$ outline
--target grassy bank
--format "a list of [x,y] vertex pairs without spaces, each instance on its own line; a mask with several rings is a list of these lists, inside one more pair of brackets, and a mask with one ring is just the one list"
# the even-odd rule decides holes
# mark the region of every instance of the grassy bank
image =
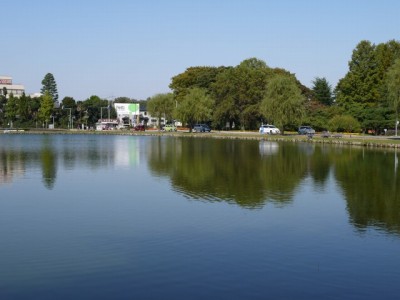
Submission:
[[129,131],[125,130],[117,131],[96,131],[76,130],[54,129],[43,130],[33,129],[16,129],[14,130],[1,130],[0,134],[77,134],[100,135],[128,135],[135,136],[139,135],[144,136],[170,136],[181,137],[204,138],[215,138],[253,140],[267,140],[281,142],[308,143],[315,143],[341,145],[351,145],[365,147],[390,148],[400,148],[400,137],[386,136],[375,136],[363,135],[345,134],[340,137],[331,137],[327,138],[317,134],[312,137],[312,138],[294,133],[287,133],[284,135],[262,135],[257,132],[245,131],[213,131],[210,133],[191,133],[186,130],[175,132],[167,132],[155,130],[148,130],[143,132]]

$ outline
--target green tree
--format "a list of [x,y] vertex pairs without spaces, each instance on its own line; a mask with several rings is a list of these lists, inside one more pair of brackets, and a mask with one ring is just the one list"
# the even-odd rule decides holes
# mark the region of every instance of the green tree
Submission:
[[19,117],[21,122],[26,122],[30,120],[32,112],[30,104],[31,104],[31,98],[23,93],[17,100],[17,113]]
[[[388,105],[385,100],[388,96],[386,95],[387,91],[385,84],[385,79],[387,71],[393,64],[396,58],[400,58],[400,44],[395,41],[390,41],[384,44],[375,45],[368,41],[361,41],[354,50],[349,65],[349,70],[345,77],[340,80],[335,90],[336,96],[336,103],[344,109],[349,114],[356,118],[361,124],[364,130],[371,129],[369,126],[374,123],[377,129],[386,126],[386,116],[387,112],[384,108]],[[369,111],[379,110],[381,115]],[[369,120],[368,116],[373,116],[375,120]],[[379,119],[383,122],[379,124]]]
[[173,117],[173,113],[176,105],[174,98],[174,95],[171,93],[166,93],[164,94],[158,94],[150,98],[147,102],[147,109],[150,113],[152,115],[158,118],[159,122],[159,126],[161,126],[161,124],[160,119],[164,116],[165,120],[171,122]]
[[7,100],[6,96],[2,94],[0,94],[0,118],[1,118],[0,120],[2,125],[4,126],[5,110],[5,108]]
[[52,113],[54,107],[54,103],[52,97],[49,93],[50,92],[44,92],[46,93],[42,96],[41,96],[39,112],[38,113],[38,117],[40,121],[44,124],[48,124],[47,123],[49,120]]
[[6,104],[5,111],[5,115],[10,125],[11,128],[13,124],[13,123],[16,119],[18,112],[17,100],[14,96],[13,93],[10,93]]
[[76,111],[77,106],[76,102],[74,98],[69,96],[67,96],[62,99],[60,107],[62,109],[58,111],[59,115],[59,123],[60,123],[62,127],[67,127],[72,126],[70,117],[74,119]]
[[297,123],[304,117],[305,109],[304,105],[305,99],[293,76],[281,75],[277,75],[272,79],[271,79],[267,85],[265,96],[261,104],[261,110],[264,116],[268,121],[270,123],[275,123],[280,128],[283,134],[285,125],[289,125]]
[[47,73],[41,83],[42,83],[41,93],[44,95],[47,91],[48,92],[54,102],[57,102],[58,100],[58,96],[57,85],[54,77],[53,74],[49,73]]
[[334,115],[338,113],[336,111],[340,109],[340,108],[336,106],[327,106],[316,100],[307,100],[305,106],[305,116],[301,123],[306,125],[310,125],[317,131],[322,131],[328,129],[327,125],[327,121]]
[[199,88],[191,88],[182,100],[178,105],[176,109],[176,115],[179,120],[184,124],[188,124],[190,131],[193,126],[196,122],[206,122],[212,119],[212,114],[214,106],[214,99],[207,94],[206,90]]
[[342,106],[354,116],[356,117],[356,113],[352,113],[353,104],[356,103],[362,104],[363,106],[372,105],[378,101],[379,97],[377,61],[375,53],[375,46],[368,41],[361,41],[353,51],[352,57],[349,63],[349,70],[343,79],[340,80],[336,88],[336,101],[338,105]]
[[256,128],[259,124],[260,115],[259,111],[259,107],[264,95],[268,79],[272,76],[273,72],[264,61],[253,58],[242,61],[237,67],[227,69],[218,75],[215,82],[212,87],[213,93],[216,103],[214,114],[214,123],[219,127],[225,127],[227,123],[230,129],[234,125],[243,129]]
[[113,102],[116,103],[136,103],[136,100],[132,99],[128,97],[119,97],[115,98]]
[[389,70],[387,73],[386,82],[388,99],[391,107],[395,112],[396,123],[398,121],[398,117],[400,105],[400,59],[397,59],[394,64]]
[[339,132],[348,132],[350,133],[359,131],[361,127],[358,121],[353,117],[349,115],[337,115],[335,116],[329,120],[328,124],[329,130]]
[[[84,101],[81,109],[85,112],[86,116],[86,119],[88,126],[92,126],[96,124],[100,118],[101,116],[101,108],[108,107],[109,107],[109,101],[104,99],[102,99],[98,96],[97,95],[93,95]],[[111,117],[115,116],[115,110],[111,108],[110,115]],[[104,114],[104,110],[103,108],[103,112]]]
[[212,91],[212,86],[215,81],[217,76],[224,71],[230,68],[224,67],[216,67],[201,66],[197,67],[193,67],[187,68],[184,72],[173,77],[170,85],[169,86],[173,91],[176,99],[179,103],[183,97],[187,94],[188,90],[195,87],[206,89],[210,94]]
[[324,78],[316,77],[314,81],[312,82],[313,84],[312,90],[313,90],[316,100],[325,105],[332,105],[333,102],[332,89],[331,85],[328,82],[324,76]]

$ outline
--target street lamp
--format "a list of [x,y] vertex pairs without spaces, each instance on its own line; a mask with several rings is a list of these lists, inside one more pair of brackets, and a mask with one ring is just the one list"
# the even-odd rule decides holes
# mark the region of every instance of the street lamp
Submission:
[[71,118],[72,114],[72,108],[67,108],[63,106],[62,105],[62,109],[69,109],[69,120],[68,127],[70,130],[71,124],[72,116]]
[[102,110],[103,108],[107,109],[110,107],[106,106],[108,107],[101,107],[101,119],[103,119],[102,115],[103,116]]

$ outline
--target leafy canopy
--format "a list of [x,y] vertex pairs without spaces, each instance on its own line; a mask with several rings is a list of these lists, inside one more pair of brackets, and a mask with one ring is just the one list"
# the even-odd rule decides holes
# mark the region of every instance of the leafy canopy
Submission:
[[277,75],[268,82],[266,92],[261,105],[261,110],[264,116],[268,121],[269,123],[273,123],[280,128],[283,133],[284,126],[299,122],[303,118],[305,111],[304,103],[306,98],[302,94],[300,89],[298,86],[294,77],[285,75]]
[[158,94],[150,98],[147,103],[147,109],[151,115],[152,115],[160,119],[161,117],[165,117],[166,120],[171,121],[172,121],[172,117],[175,106],[174,95],[171,93],[166,93],[164,94]]
[[206,122],[211,120],[214,106],[214,99],[207,94],[206,90],[199,88],[191,88],[181,101],[176,109],[176,114],[177,118],[183,122],[188,124],[190,128],[197,122]]
[[396,119],[398,118],[398,114],[400,105],[400,59],[397,59],[392,67],[388,70],[386,81],[388,96],[389,103],[396,113]]
[[40,106],[38,114],[39,119],[43,122],[47,122],[49,120],[54,107],[54,103],[52,98],[48,91],[42,97],[41,95]]

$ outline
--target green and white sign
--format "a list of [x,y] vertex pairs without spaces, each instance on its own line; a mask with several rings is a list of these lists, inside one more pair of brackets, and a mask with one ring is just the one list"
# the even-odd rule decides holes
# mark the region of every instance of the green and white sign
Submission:
[[139,104],[137,103],[115,103],[114,106],[118,115],[135,115],[139,114]]

